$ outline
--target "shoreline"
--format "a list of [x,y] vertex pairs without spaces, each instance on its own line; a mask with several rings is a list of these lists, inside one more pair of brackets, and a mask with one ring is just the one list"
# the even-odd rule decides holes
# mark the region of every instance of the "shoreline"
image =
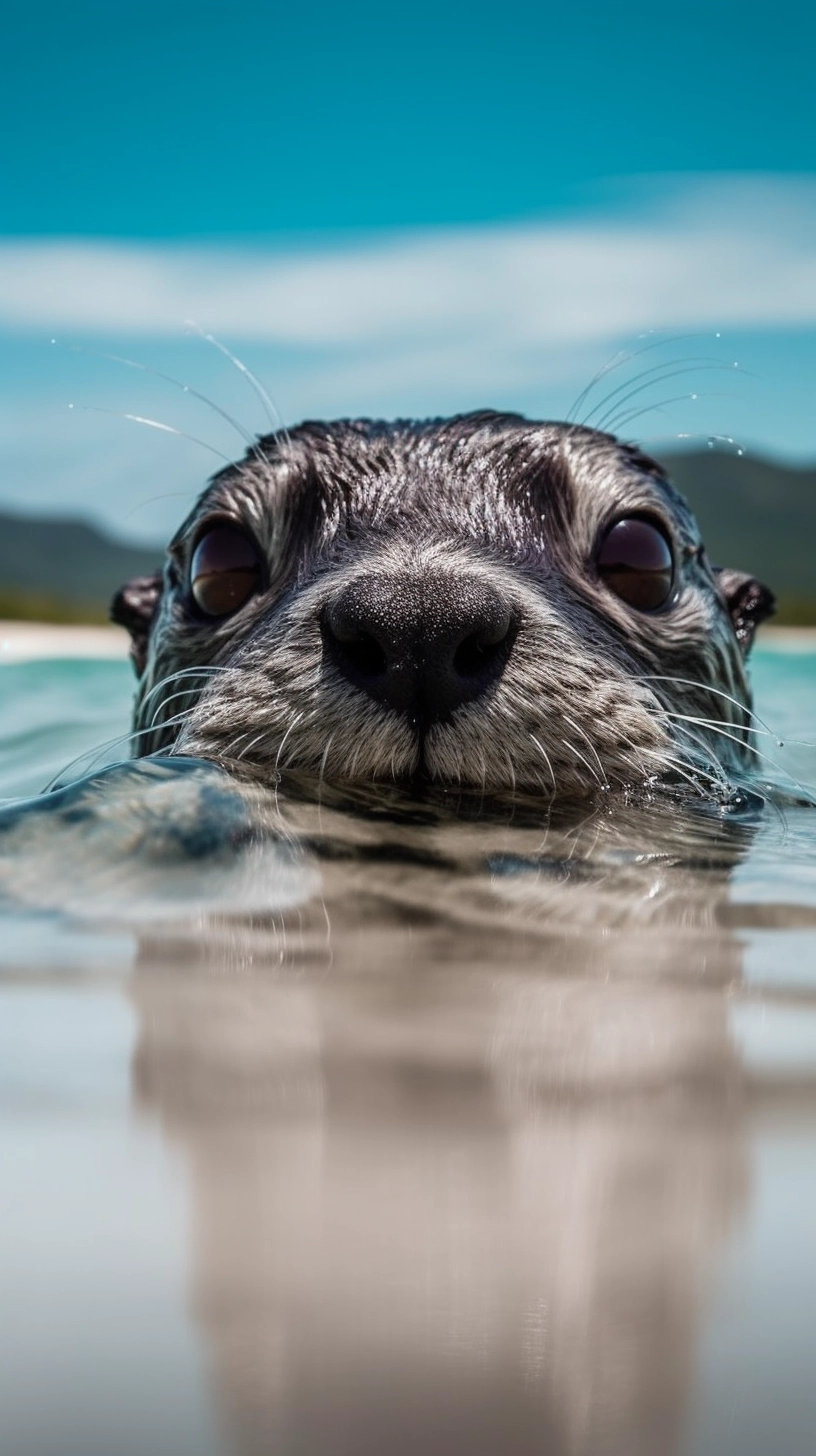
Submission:
[[0,620],[0,664],[15,665],[26,661],[65,659],[127,660],[129,652],[129,637],[125,629],[114,625],[104,626],[70,625]]
[[[122,627],[53,624],[22,621],[0,621],[0,666],[39,660],[128,660],[130,642],[127,632]],[[786,652],[799,653],[816,652],[816,627],[767,626],[760,628],[756,643]]]
[[783,651],[794,652],[816,652],[816,627],[806,627],[777,625],[760,626],[755,643],[759,646],[767,645]]

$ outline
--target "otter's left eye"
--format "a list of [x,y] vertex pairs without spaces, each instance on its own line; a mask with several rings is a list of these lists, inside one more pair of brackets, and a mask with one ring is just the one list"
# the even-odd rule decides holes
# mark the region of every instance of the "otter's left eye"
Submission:
[[207,616],[226,616],[238,610],[260,587],[262,571],[260,552],[251,538],[238,528],[228,524],[220,524],[214,526],[203,535],[193,554],[190,571],[190,591],[197,605]]
[[675,570],[673,553],[667,537],[658,525],[643,518],[633,517],[619,520],[610,527],[603,538],[597,556],[597,570],[609,589],[629,605],[643,611],[653,611],[665,605],[672,594]]

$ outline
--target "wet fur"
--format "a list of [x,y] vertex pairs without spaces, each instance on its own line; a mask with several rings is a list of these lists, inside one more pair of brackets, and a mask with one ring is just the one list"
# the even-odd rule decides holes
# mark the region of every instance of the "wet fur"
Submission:
[[[285,435],[262,438],[243,460],[216,475],[171,544],[163,575],[125,587],[114,604],[114,617],[130,627],[140,679],[134,718],[138,754],[162,749],[243,765],[270,777],[289,767],[330,780],[426,780],[496,791],[524,786],[551,798],[578,798],[674,779],[705,795],[724,793],[750,762],[751,697],[743,662],[757,622],[771,610],[771,594],[747,576],[717,572],[707,561],[693,515],[658,465],[635,448],[593,430],[485,412],[442,421],[308,423]],[[425,733],[350,685],[324,656],[319,614],[340,586],[373,570],[393,577],[395,592],[418,579],[430,597],[464,569],[482,577],[507,600],[521,624],[506,669],[489,691]],[[674,544],[681,589],[671,607],[655,613],[639,613],[612,594],[593,568],[601,530],[617,517],[640,513],[659,519]],[[186,585],[190,559],[203,522],[213,517],[238,523],[253,534],[269,565],[267,587],[228,619],[208,620],[194,609]]]

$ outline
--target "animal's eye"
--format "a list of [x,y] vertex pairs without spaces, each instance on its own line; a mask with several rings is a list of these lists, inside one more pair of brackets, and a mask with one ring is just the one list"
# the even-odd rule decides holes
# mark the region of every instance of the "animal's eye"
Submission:
[[608,529],[601,542],[597,557],[597,571],[609,589],[629,605],[643,611],[653,611],[665,605],[671,596],[674,582],[675,567],[673,553],[667,537],[659,526],[643,518],[632,517],[619,520]]
[[261,583],[262,569],[260,551],[250,537],[237,527],[225,523],[213,526],[202,536],[193,554],[190,571],[190,589],[197,606],[208,616],[226,616],[238,610],[258,589]]

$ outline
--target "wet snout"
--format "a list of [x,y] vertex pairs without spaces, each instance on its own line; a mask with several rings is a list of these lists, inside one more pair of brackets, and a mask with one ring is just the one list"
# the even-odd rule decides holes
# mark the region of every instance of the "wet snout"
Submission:
[[379,703],[426,726],[445,720],[460,706],[479,697],[499,680],[509,660],[518,626],[512,607],[491,584],[474,573],[429,574],[418,577],[383,572],[359,577],[341,588],[323,611],[322,625],[325,659],[353,685]]

